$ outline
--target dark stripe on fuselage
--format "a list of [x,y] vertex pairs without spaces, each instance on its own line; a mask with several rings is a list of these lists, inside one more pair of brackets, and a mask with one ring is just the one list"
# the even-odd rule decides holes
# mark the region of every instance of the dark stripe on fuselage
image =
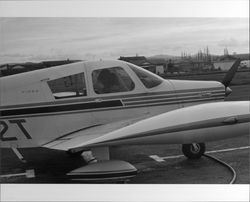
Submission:
[[[148,94],[147,96],[143,96],[132,98],[124,98],[123,101],[129,102],[150,100],[158,99],[163,98],[176,98],[188,96],[199,96],[201,97],[203,93],[207,92],[205,91],[187,92],[180,92],[178,91],[175,93],[157,94],[152,96],[152,94]],[[215,90],[211,89],[210,91],[209,89],[209,93],[211,93],[211,97],[212,96],[216,94],[221,94],[225,95],[225,90]]]
[[[204,98],[199,95],[191,96],[187,95],[189,96],[177,97],[178,98],[174,97],[169,98],[167,97],[162,98],[147,100],[141,100],[137,101],[129,102],[123,100],[123,102],[125,106],[129,106],[143,104],[151,104],[164,103],[168,104],[175,103],[180,103],[188,101],[197,101],[206,99],[204,96]],[[224,99],[224,98],[223,94],[219,93],[221,94],[214,94],[211,96],[207,98],[210,99],[216,99],[221,98],[219,99]]]
[[90,109],[106,108],[119,107],[123,106],[121,100],[110,100],[112,101],[93,102],[83,103],[71,105],[67,105],[53,106],[45,107],[25,108],[19,109],[5,110],[1,111],[1,116],[6,116],[21,115],[36,114],[40,114],[56,112],[74,111]]
[[[131,105],[126,105],[107,107],[101,107],[97,108],[79,109],[79,108],[73,111],[72,110],[68,111],[65,110],[61,111],[48,112],[48,110],[44,111],[40,110],[41,112],[40,113],[30,114],[21,114],[21,113],[14,115],[7,115],[3,116],[0,111],[0,115],[1,113],[0,119],[3,118],[16,118],[16,116],[21,117],[25,117],[44,116],[56,115],[79,113],[84,113],[97,111],[116,110],[127,109],[132,108],[151,107],[168,105],[183,104],[189,104],[199,102],[204,102],[219,101],[223,101],[225,97],[214,97],[210,98],[206,98],[187,100],[183,100],[167,101],[161,102],[163,101],[157,102],[153,102],[143,103],[145,104],[138,103]],[[3,112],[7,111],[20,110],[24,111],[28,110],[25,108],[20,109],[6,110]],[[60,107],[62,108],[66,105],[59,105],[54,107]],[[41,108],[48,108],[46,107],[38,107]],[[31,110],[29,107],[28,109]]]
[[123,95],[111,95],[95,97],[91,98],[83,97],[72,98],[68,98],[64,100],[57,100],[49,102],[36,103],[24,104],[11,105],[5,106],[0,106],[0,110],[2,110],[16,108],[34,107],[49,106],[72,104],[81,103],[92,102],[97,99],[100,99],[104,101],[117,100],[121,99],[125,101],[132,101],[152,98],[159,96],[166,96],[171,97],[182,96],[182,94],[188,95],[190,94],[191,95],[209,91],[209,92],[213,93],[217,93],[222,92],[220,93],[225,93],[225,92],[224,88],[220,87],[216,87],[214,88],[210,88],[190,89],[183,90],[169,91],[154,92],[146,93],[129,94]]
[[[197,102],[204,102],[220,100],[224,100],[224,91],[222,91],[217,88],[211,88],[209,91],[210,95],[207,97],[203,97],[204,90],[208,90],[209,89],[198,89],[203,91],[196,91],[196,93],[193,89],[189,90],[192,92],[182,91],[184,90],[176,91],[179,93],[167,92],[156,92],[145,94],[139,94],[133,95],[133,98],[129,95],[121,100],[115,99],[100,98],[100,99],[92,99],[87,102],[79,102],[79,100],[76,100],[73,102],[62,104],[55,102],[52,106],[51,104],[47,105],[43,104],[38,106],[32,104],[25,108],[11,108],[7,107],[0,108],[0,114],[3,118],[7,117],[12,119],[15,116],[42,116],[59,114],[72,113],[79,113],[96,111],[124,109],[127,108],[132,108],[152,106],[166,105]],[[113,96],[109,98],[114,98]]]

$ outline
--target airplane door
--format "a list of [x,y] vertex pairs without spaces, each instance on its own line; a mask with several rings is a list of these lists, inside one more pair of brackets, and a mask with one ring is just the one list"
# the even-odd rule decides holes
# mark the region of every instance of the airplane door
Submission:
[[87,83],[85,69],[82,67],[80,72],[66,75],[47,81],[47,87],[51,93],[54,99],[54,103],[53,104],[55,112],[48,117],[40,120],[42,124],[47,123],[50,127],[50,131],[45,133],[48,138],[52,137],[56,138],[73,132],[79,130],[95,125],[93,118],[92,112],[89,108],[93,106],[90,105],[89,98],[88,85]]

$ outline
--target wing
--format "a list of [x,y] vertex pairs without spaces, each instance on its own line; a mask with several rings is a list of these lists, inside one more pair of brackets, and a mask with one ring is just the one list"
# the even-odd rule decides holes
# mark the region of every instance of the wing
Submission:
[[84,147],[88,142],[96,140],[106,135],[125,127],[133,124],[137,122],[146,118],[148,117],[140,117],[138,118],[130,119],[101,125],[97,125],[89,127],[88,128],[76,131],[69,134],[64,135],[61,137],[55,139],[41,146],[51,149],[63,150],[65,151],[73,149],[78,148]]
[[187,107],[167,112],[151,117],[141,117],[136,119],[132,119],[94,127],[87,129],[75,132],[55,140],[43,146],[51,149],[70,150],[74,152],[95,147],[104,146],[120,145],[143,144],[162,143],[169,144],[188,144],[194,142],[204,142],[236,137],[243,135],[249,134],[249,128],[250,116],[249,111],[250,101],[240,101],[238,102],[223,102],[209,103]]

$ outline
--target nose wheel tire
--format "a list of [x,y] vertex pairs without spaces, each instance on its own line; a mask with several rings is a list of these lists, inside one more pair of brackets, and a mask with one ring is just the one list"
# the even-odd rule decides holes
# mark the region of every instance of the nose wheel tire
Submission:
[[191,144],[183,144],[182,147],[182,151],[185,156],[190,159],[198,159],[205,153],[206,147],[205,149],[205,144],[203,143],[195,143]]

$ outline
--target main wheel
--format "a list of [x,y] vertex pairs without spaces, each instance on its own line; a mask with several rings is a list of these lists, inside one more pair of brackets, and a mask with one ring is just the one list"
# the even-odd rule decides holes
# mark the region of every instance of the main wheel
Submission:
[[182,147],[182,151],[185,156],[190,159],[198,159],[205,153],[206,147],[205,149],[205,144],[203,143],[195,143],[191,144],[183,144]]

